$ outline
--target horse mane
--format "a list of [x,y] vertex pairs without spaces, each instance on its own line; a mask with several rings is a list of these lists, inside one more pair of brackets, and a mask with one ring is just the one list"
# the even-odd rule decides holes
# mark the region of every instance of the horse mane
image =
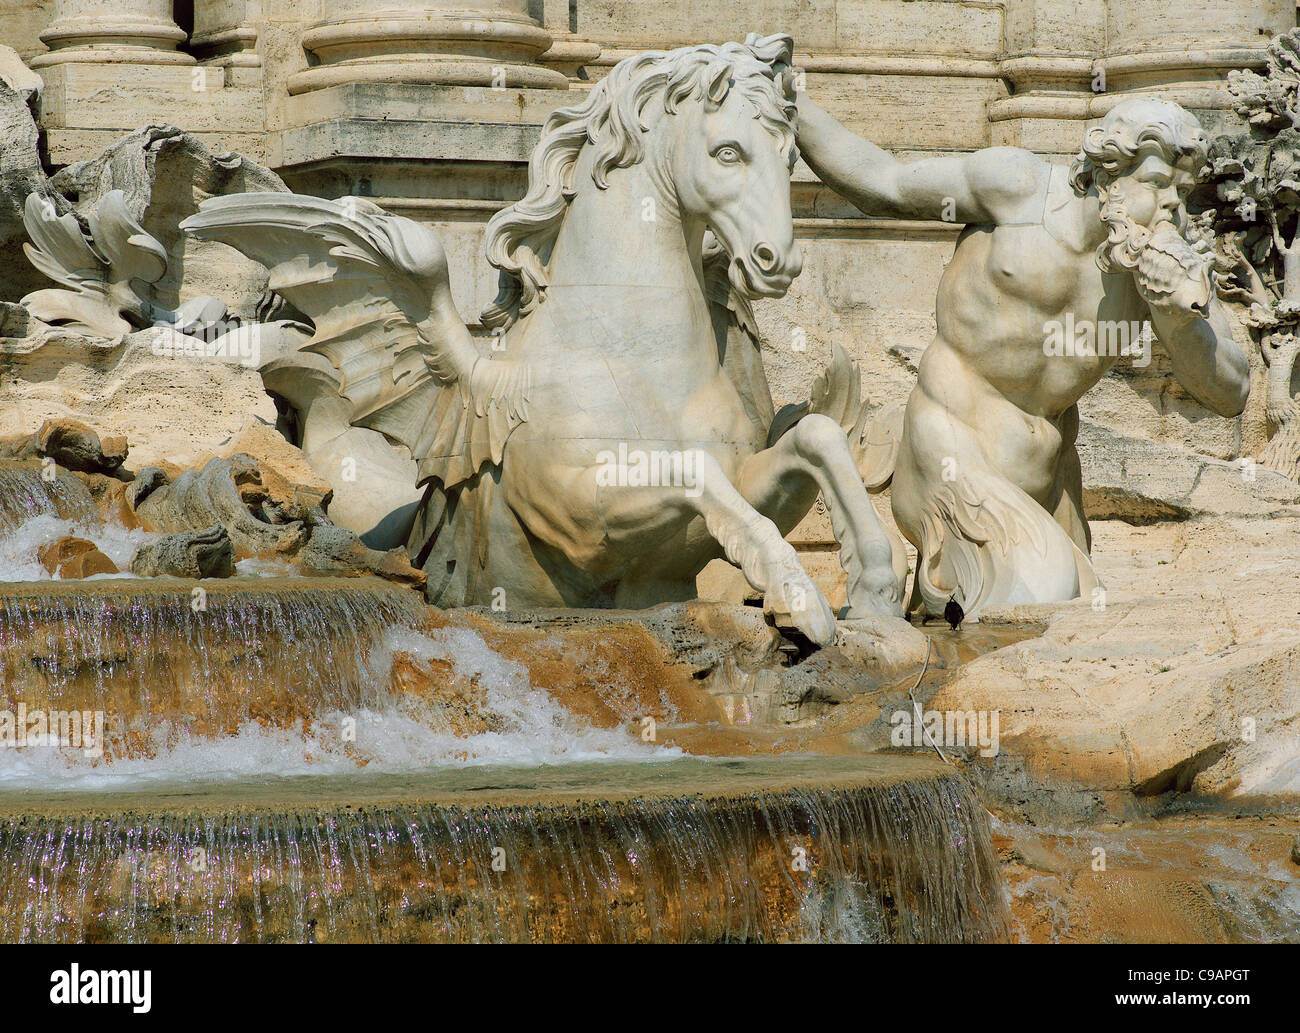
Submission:
[[484,327],[505,329],[543,302],[548,284],[545,266],[575,190],[571,179],[580,154],[588,144],[595,148],[591,178],[599,189],[606,189],[609,170],[633,166],[644,158],[643,135],[649,128],[642,116],[652,99],[662,96],[665,111],[672,113],[681,101],[697,95],[716,108],[735,87],[756,106],[762,123],[780,139],[784,149],[794,148],[795,97],[784,73],[792,59],[792,39],[783,35],[761,37],[751,33],[744,44],[705,45],[639,54],[617,63],[581,105],[556,110],[545,124],[542,137],[529,160],[529,186],[524,198],[496,213],[487,225],[485,248],[487,260],[499,270],[499,294],[480,316]]

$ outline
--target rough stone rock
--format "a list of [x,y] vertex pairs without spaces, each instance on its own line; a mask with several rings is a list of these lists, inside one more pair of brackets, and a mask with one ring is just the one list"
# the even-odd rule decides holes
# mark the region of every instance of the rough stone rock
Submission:
[[1237,516],[1263,516],[1276,513],[1300,513],[1300,485],[1261,466],[1215,459],[1190,450],[1120,433],[1085,420],[1078,441],[1083,477],[1085,512],[1090,520],[1120,519],[1133,524],[1148,524],[1163,520],[1181,520],[1204,515]]
[[155,473],[149,472],[150,490],[142,489],[134,495],[134,513],[147,530],[176,533],[219,525],[226,531],[239,557],[292,555],[307,539],[306,512],[288,514],[272,502],[262,483],[258,464],[249,456],[237,454],[227,458],[213,458],[200,470],[186,470],[170,482],[160,484]]
[[21,340],[33,335],[39,322],[31,314],[23,305],[14,302],[0,301],[0,339],[14,339]]
[[[669,604],[638,611],[535,609],[494,611],[488,608],[470,608],[464,612],[479,614],[509,628],[526,627],[563,632],[578,628],[609,632],[632,625],[649,632],[663,648],[662,670],[689,679],[693,686],[713,699],[718,709],[714,719],[726,725],[752,725],[758,727],[807,726],[840,705],[895,681],[896,670],[882,670],[879,661],[889,655],[883,648],[872,651],[868,632],[856,632],[862,650],[856,660],[834,645],[800,657],[799,648],[769,624],[760,608],[715,602],[697,601]],[[906,673],[915,676],[924,660],[925,636],[911,629],[920,639],[922,653]],[[906,654],[905,647],[892,654],[901,660]],[[870,662],[862,661],[871,650]]]
[[[919,675],[931,652],[926,634],[902,618],[883,616],[839,620],[836,645],[850,662],[861,665],[877,678],[888,681]],[[931,665],[935,667],[938,657],[931,657]]]
[[157,541],[140,547],[133,556],[130,565],[132,573],[144,577],[168,576],[188,578],[229,578],[234,572],[234,546],[224,527],[216,525],[200,531],[187,531],[169,535]]
[[16,459],[49,457],[59,465],[80,473],[113,474],[121,468],[128,454],[128,441],[123,435],[101,436],[90,427],[78,421],[67,418],[46,420],[36,433],[0,443],[0,455]]
[[986,613],[982,626],[1038,624],[1043,632],[963,665],[924,704],[938,711],[997,711],[1000,716],[1000,752],[993,758],[971,757],[972,771],[996,798],[1028,807],[1041,803],[1079,818],[1171,792],[1235,798],[1300,798],[1300,756],[1294,732],[1300,718],[1300,558],[1294,548],[1300,517],[1239,518],[1134,528],[1119,524],[1094,524],[1094,553],[1107,590],[1097,609],[1088,602],[1012,607]]
[[156,467],[147,467],[140,470],[126,488],[126,502],[133,513],[149,494],[158,488],[168,483],[168,478],[164,471]]
[[[26,68],[8,46],[0,49],[0,300],[16,302],[32,290],[45,285],[44,277],[30,264],[22,250],[21,243],[28,238],[22,220],[25,201],[31,193],[52,197],[40,158],[40,134],[33,110],[39,90],[39,77]],[[60,204],[59,209],[66,212],[67,206]]]
[[[239,453],[251,457],[259,468],[261,485],[271,500],[282,507],[327,508],[330,504],[333,494],[330,484],[311,467],[302,451],[288,441],[271,425],[256,417],[250,417],[238,431],[213,454],[219,458],[229,458]],[[202,466],[211,456],[205,456],[197,461],[187,460],[185,465]]]
[[369,549],[353,531],[327,524],[317,524],[311,528],[307,541],[298,554],[300,566],[304,573],[313,576],[351,577],[373,575],[421,589],[425,586],[426,574],[411,565],[407,551],[403,546],[385,552]]
[[[475,608],[430,611],[430,628],[468,628],[478,634],[496,655],[525,666],[531,683],[546,692],[580,720],[600,728],[621,728],[638,737],[649,735],[659,744],[706,745],[697,752],[717,753],[722,722],[747,720],[743,703],[713,696],[704,673],[693,663],[704,658],[690,646],[696,634],[684,607],[660,607],[653,610],[619,614],[612,611],[548,610],[508,615]],[[721,638],[708,643],[708,648],[728,651],[733,656],[750,655],[757,643]],[[673,654],[665,643],[676,641],[684,647],[684,654]],[[448,675],[429,679],[436,686]],[[726,622],[724,614],[708,616]]]
[[[994,819],[993,832],[1016,941],[1032,943],[1154,943],[1295,942],[1297,935],[1295,904],[1296,876],[1277,861],[1286,853],[1289,837],[1286,818],[1211,813],[1175,813],[1156,820],[1139,818],[1085,829],[1055,822],[1033,823]],[[1096,849],[1105,849],[1108,863],[1099,871]]]
[[103,554],[93,542],[73,536],[64,536],[39,547],[38,558],[47,572],[65,579],[80,579],[100,574],[116,574],[120,571],[110,558]]
[[200,295],[211,295],[224,300],[231,311],[250,319],[266,290],[266,270],[227,246],[194,240],[179,229],[180,222],[198,209],[199,202],[211,196],[249,191],[288,191],[282,180],[268,169],[236,153],[213,153],[195,136],[173,126],[151,125],[123,137],[94,159],[68,166],[50,179],[53,189],[75,199],[78,212],[89,212],[108,191],[122,190],[131,215],[164,246],[169,256],[168,271],[155,286],[155,301],[164,308],[177,309],[182,301]]
[[548,608],[510,608],[507,597],[505,609],[469,608],[471,612],[481,613],[503,624],[565,629],[571,627],[609,627],[632,622],[650,631],[676,659],[690,669],[693,677],[703,680],[719,669],[730,665],[745,671],[779,664],[795,649],[767,622],[760,608],[702,601],[668,604],[639,611]]
[[2,342],[0,349],[0,436],[32,434],[45,420],[71,418],[93,425],[101,435],[124,435],[132,444],[132,462],[141,466],[155,466],[197,455],[213,455],[253,418],[273,424],[277,416],[274,401],[267,395],[257,370],[233,361],[187,354],[175,347],[177,341],[203,344],[159,327],[126,335],[121,341],[106,341],[39,327],[28,339]]
[[127,501],[128,490],[134,481],[125,479],[127,475],[120,470],[112,474],[90,473],[78,474],[79,478],[85,485],[94,503],[100,517],[105,521],[124,528],[133,529],[139,526]]

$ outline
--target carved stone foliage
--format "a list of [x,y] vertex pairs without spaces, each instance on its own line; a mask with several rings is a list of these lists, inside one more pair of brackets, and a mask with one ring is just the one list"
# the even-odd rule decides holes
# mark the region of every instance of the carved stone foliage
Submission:
[[24,210],[24,225],[31,240],[23,249],[33,265],[61,287],[35,291],[21,301],[40,321],[97,337],[114,338],[150,325],[163,325],[185,333],[204,332],[227,317],[224,303],[207,296],[192,299],[175,311],[161,308],[148,299],[146,291],[168,271],[167,250],[131,216],[121,190],[107,193],[89,214],[85,231],[73,213],[58,214],[54,202],[40,194],[29,195]]
[[28,294],[21,302],[41,321],[95,336],[113,338],[147,322],[145,299],[138,293],[137,284],[144,287],[159,279],[166,268],[166,252],[127,212],[121,190],[108,193],[88,219],[88,235],[71,213],[59,215],[50,199],[32,193],[26,201],[23,221],[31,242],[24,245],[24,252],[35,267],[61,286]]
[[1219,135],[1212,143],[1207,174],[1218,206],[1205,215],[1219,236],[1219,295],[1245,306],[1244,320],[1268,365],[1265,413],[1277,431],[1258,458],[1267,467],[1295,478],[1300,471],[1300,410],[1291,394],[1291,377],[1300,339],[1296,336],[1300,325],[1300,29],[1273,39],[1262,73],[1247,69],[1230,72],[1228,85],[1244,127],[1240,133]]

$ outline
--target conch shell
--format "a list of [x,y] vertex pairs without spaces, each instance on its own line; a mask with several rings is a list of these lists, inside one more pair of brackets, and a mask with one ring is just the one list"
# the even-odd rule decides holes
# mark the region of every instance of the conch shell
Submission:
[[1138,286],[1148,303],[1159,308],[1169,308],[1202,315],[1207,314],[1210,297],[1213,289],[1210,273],[1213,261],[1211,256],[1193,247],[1171,223],[1163,223],[1157,228],[1143,251],[1137,267]]

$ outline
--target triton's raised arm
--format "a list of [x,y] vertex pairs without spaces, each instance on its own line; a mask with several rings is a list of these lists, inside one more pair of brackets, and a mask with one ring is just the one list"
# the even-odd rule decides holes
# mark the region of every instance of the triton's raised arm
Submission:
[[960,223],[997,224],[1040,219],[1051,166],[1029,151],[1006,147],[988,148],[965,155],[930,158],[911,163],[900,162],[878,146],[850,132],[801,92],[798,96],[798,142],[802,156],[825,184],[870,216],[941,220]]

